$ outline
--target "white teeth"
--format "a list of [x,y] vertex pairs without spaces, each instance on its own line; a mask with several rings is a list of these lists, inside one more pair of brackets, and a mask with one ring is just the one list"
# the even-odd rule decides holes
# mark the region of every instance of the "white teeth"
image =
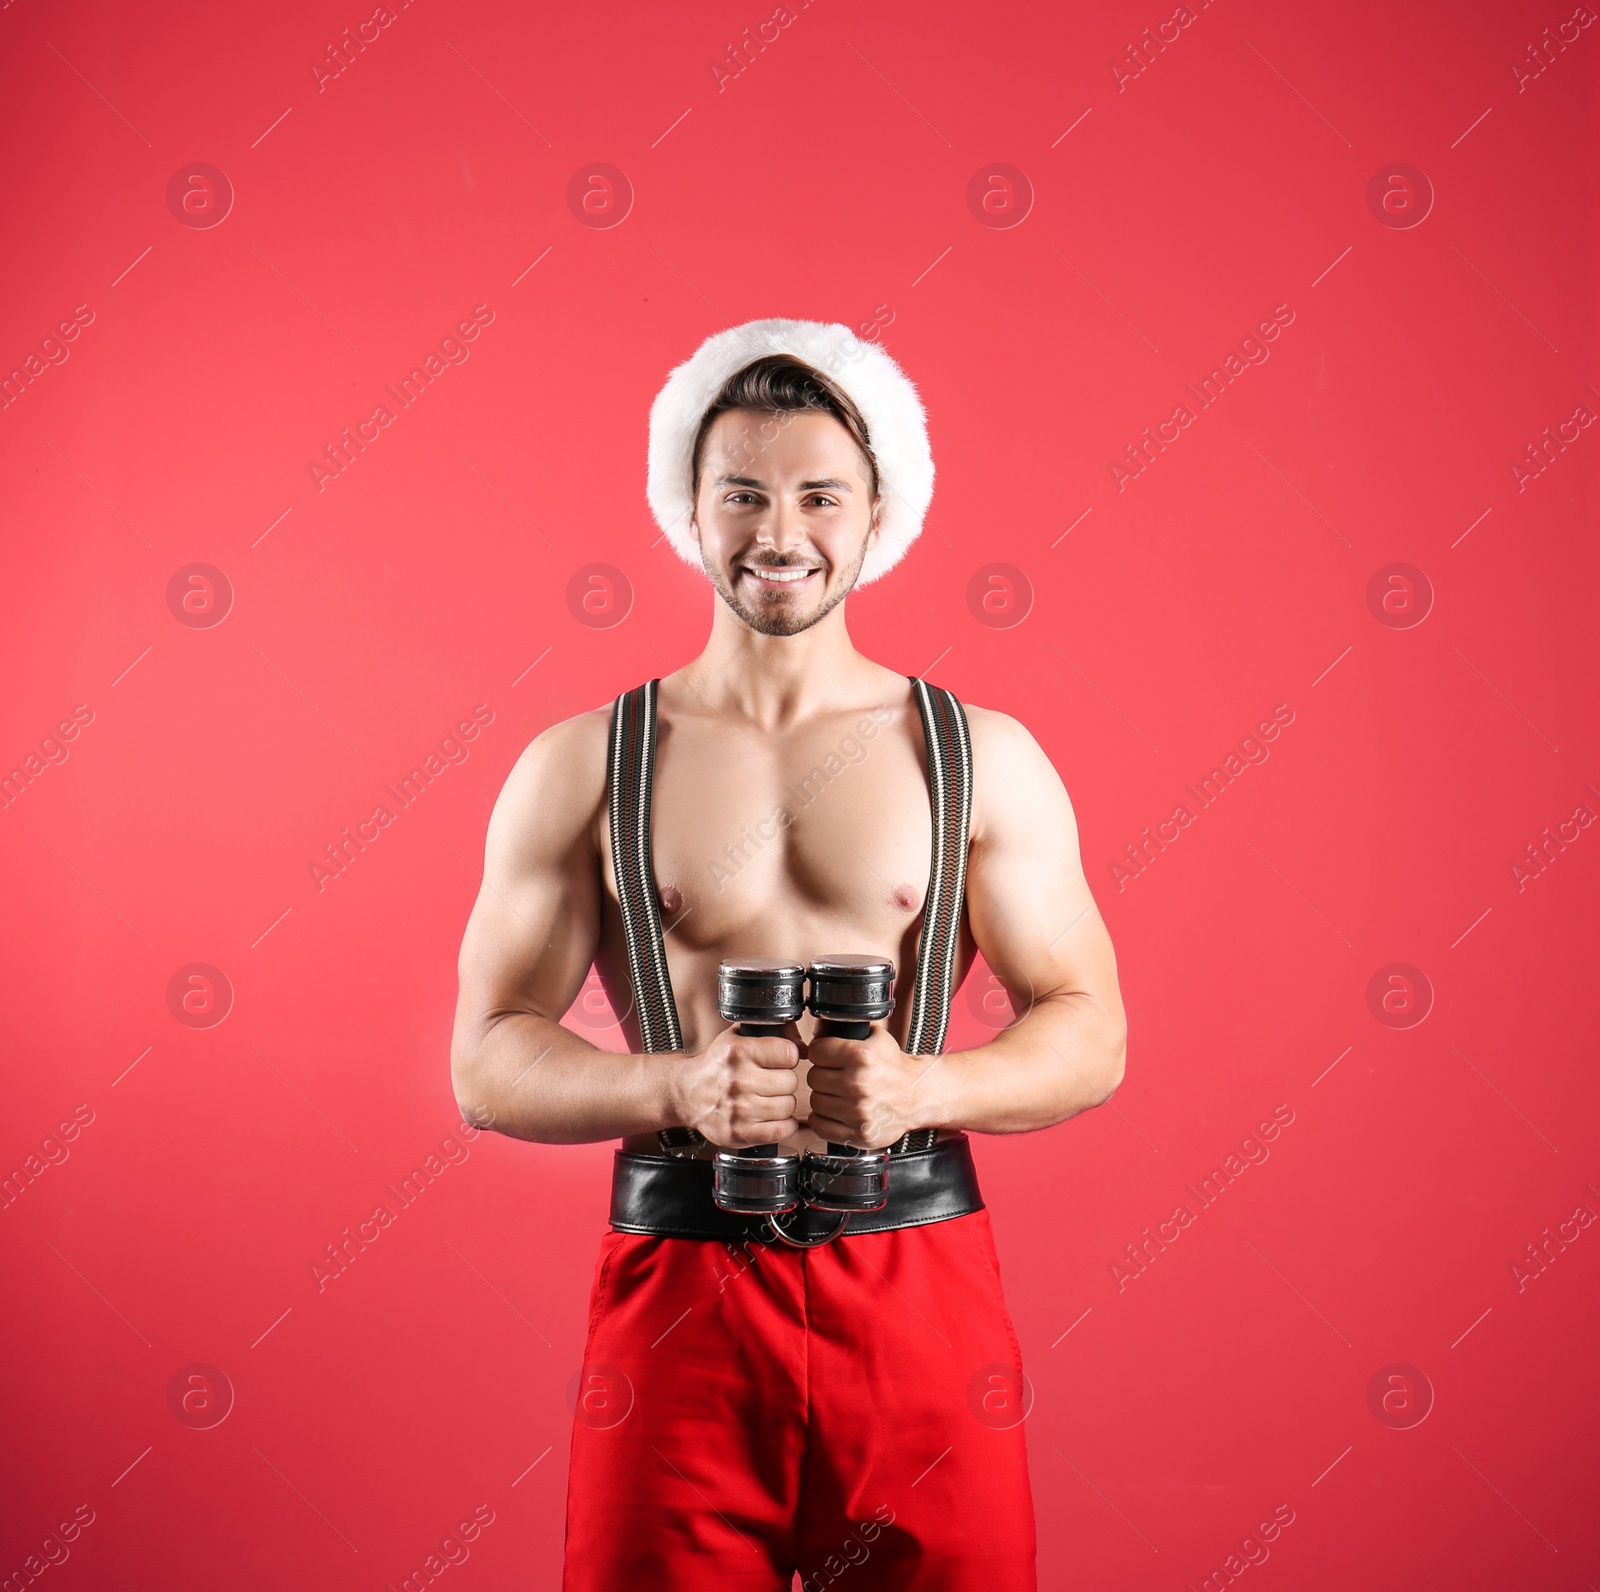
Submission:
[[808,569],[789,569],[753,568],[749,571],[759,579],[786,582],[792,582],[804,579],[815,571]]

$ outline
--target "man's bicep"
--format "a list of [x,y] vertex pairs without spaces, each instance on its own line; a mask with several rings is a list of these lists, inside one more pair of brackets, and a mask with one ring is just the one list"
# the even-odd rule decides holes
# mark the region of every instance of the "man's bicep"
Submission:
[[1008,988],[1017,1007],[1048,994],[1085,994],[1110,1000],[1116,999],[1115,964],[1109,938],[1082,869],[1075,816],[1067,792],[1045,754],[1020,725],[1005,719],[974,735],[976,820],[968,874],[968,919],[979,951]]
[[565,1013],[593,962],[600,931],[600,870],[592,839],[592,811],[587,810],[582,785],[557,763],[563,748],[539,748],[537,744],[508,780],[491,819],[485,849],[485,872],[460,953],[461,1016],[486,1023],[512,1012],[529,1012],[556,1020]]
[[563,1015],[589,972],[598,942],[597,892],[592,882],[562,868],[540,868],[502,876],[486,873],[463,940],[459,968],[463,1001],[469,1003],[483,1022],[514,1012],[528,1012],[558,1020]]

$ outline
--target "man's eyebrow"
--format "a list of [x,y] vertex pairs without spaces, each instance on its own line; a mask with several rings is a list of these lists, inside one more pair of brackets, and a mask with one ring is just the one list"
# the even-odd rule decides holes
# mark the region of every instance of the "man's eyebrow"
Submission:
[[[848,481],[838,478],[824,478],[801,482],[798,487],[799,491],[828,490],[841,491],[851,493],[853,489]],[[722,475],[717,478],[716,484],[763,490],[767,489],[766,484],[758,479],[733,475]]]

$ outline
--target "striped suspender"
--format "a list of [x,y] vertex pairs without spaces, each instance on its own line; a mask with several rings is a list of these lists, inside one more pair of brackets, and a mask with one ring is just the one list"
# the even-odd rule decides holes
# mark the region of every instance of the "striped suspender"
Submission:
[[[664,949],[659,901],[651,858],[651,801],[654,776],[657,680],[620,695],[613,704],[608,761],[608,789],[611,850],[634,997],[646,1052],[681,1051],[683,1040]],[[950,692],[913,677],[912,682],[926,741],[933,824],[931,869],[918,952],[905,1052],[919,1055],[938,1055],[946,1038],[964,896],[972,779],[970,742],[962,706]],[[664,1150],[689,1154],[706,1141],[695,1129],[673,1128],[658,1133]],[[891,1148],[896,1153],[932,1147],[936,1130],[919,1128],[908,1133]]]
[[[655,756],[657,680],[620,695],[613,706],[608,757],[608,796],[611,850],[634,997],[645,1052],[675,1052],[683,1048],[681,1029],[665,955],[659,901],[651,857],[651,813]],[[660,1129],[661,1147],[668,1152],[691,1153],[705,1140],[693,1128]]]
[[[960,704],[952,693],[914,677],[911,683],[921,717],[926,742],[933,825],[932,856],[905,1049],[906,1053],[933,1056],[942,1051],[948,1023],[964,897],[971,804],[972,766],[967,724]],[[931,1148],[937,1136],[934,1129],[910,1131],[891,1148],[898,1153]]]
[[608,773],[611,848],[634,993],[646,1052],[668,1052],[682,1049],[681,1031],[664,951],[659,903],[650,854],[651,813],[656,725],[656,680],[619,697],[613,708]]

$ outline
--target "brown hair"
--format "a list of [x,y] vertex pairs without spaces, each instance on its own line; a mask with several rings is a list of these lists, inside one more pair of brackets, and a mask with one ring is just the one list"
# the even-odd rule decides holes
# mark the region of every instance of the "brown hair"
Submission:
[[879,495],[878,466],[864,418],[850,396],[825,374],[793,355],[779,353],[761,357],[729,377],[702,417],[693,442],[691,495],[697,497],[705,440],[717,415],[732,409],[779,415],[813,411],[829,414],[842,425],[860,449],[867,463],[873,498]]

